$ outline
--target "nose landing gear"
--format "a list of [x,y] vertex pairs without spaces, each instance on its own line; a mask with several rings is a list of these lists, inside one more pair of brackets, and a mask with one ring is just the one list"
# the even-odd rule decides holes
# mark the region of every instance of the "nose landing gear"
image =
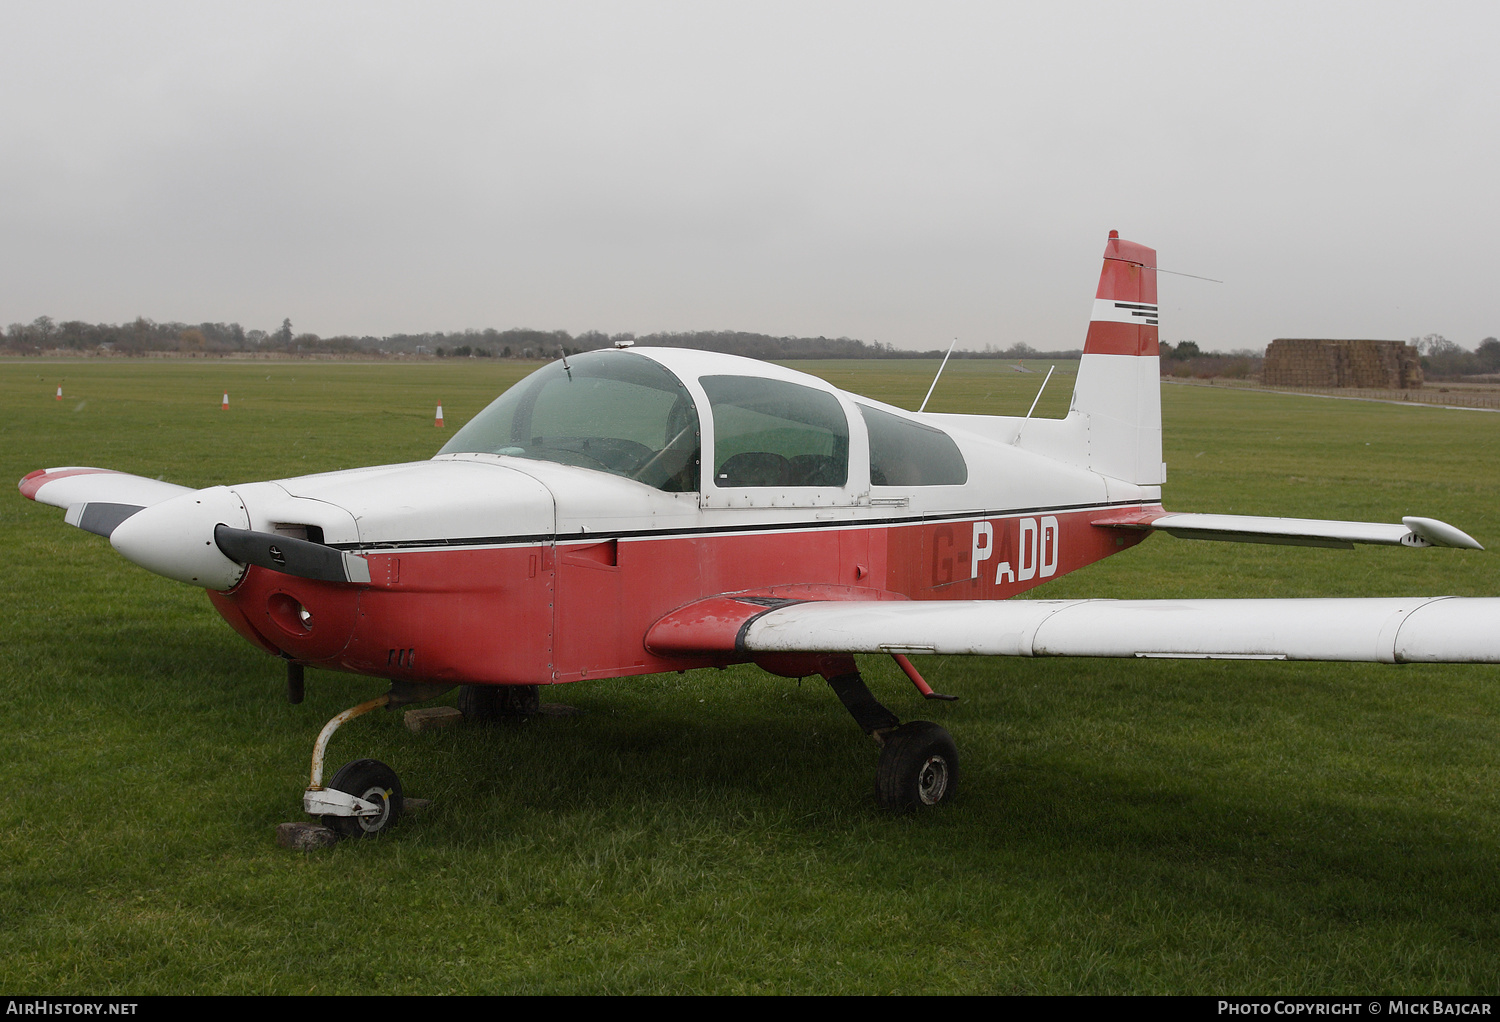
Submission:
[[333,718],[324,726],[315,743],[312,757],[310,783],[304,794],[303,807],[308,814],[320,818],[324,825],[345,837],[374,837],[390,829],[399,819],[404,807],[404,798],[399,779],[390,767],[376,760],[366,759],[352,761],[339,768],[328,786],[323,786],[324,762],[328,742],[341,725],[392,702],[392,695],[388,693],[344,711]]

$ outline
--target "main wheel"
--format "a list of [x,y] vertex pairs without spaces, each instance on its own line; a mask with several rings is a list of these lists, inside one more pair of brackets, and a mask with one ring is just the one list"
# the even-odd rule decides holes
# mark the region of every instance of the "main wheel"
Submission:
[[382,806],[380,815],[351,817],[335,816],[323,816],[323,823],[346,837],[373,837],[392,829],[405,807],[401,784],[395,772],[385,764],[369,758],[348,762],[338,770],[328,787]]
[[502,718],[534,715],[539,712],[539,687],[535,685],[465,685],[460,688],[457,707],[467,720],[477,722],[491,721]]
[[950,799],[956,789],[958,777],[958,758],[955,744],[947,731],[937,724],[926,721],[911,721],[886,734],[876,773],[876,798],[881,807],[901,812],[942,803]]

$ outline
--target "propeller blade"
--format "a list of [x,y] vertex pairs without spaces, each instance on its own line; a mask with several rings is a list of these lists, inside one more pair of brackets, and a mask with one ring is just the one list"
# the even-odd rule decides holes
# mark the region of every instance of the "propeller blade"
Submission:
[[108,538],[121,523],[143,509],[142,505],[122,503],[99,502],[95,501],[73,505],[68,508],[64,519],[67,523],[89,532]]
[[371,582],[367,560],[361,556],[321,544],[285,536],[236,528],[221,524],[214,528],[214,541],[224,555],[241,564],[254,565],[285,574],[319,581],[365,583]]

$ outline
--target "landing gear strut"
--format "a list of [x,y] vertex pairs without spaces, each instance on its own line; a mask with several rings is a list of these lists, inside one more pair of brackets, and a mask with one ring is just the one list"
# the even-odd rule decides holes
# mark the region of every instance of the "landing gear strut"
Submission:
[[394,826],[403,808],[403,797],[399,780],[391,768],[375,760],[356,760],[341,767],[328,787],[323,786],[324,760],[329,740],[342,724],[387,705],[392,701],[391,694],[386,694],[344,711],[333,718],[324,726],[315,743],[312,757],[310,783],[304,794],[303,811],[320,818],[324,824],[344,836],[373,837]]
[[394,708],[441,695],[453,686],[394,681],[388,693],[344,711],[327,722],[315,742],[311,763],[310,783],[304,794],[303,807],[308,814],[320,818],[323,824],[345,837],[375,837],[395,827],[406,805],[401,784],[392,767],[372,759],[360,759],[343,764],[326,787],[323,782],[327,746],[334,733],[345,723],[382,707]]
[[[899,812],[942,804],[954,795],[958,778],[958,759],[956,746],[947,730],[930,720],[901,723],[898,717],[873,696],[859,673],[851,656],[830,658],[819,667],[824,678],[861,728],[881,746],[875,785],[876,802],[883,808]],[[951,699],[934,693],[923,682],[917,686],[928,698]],[[908,661],[900,665],[916,684],[920,679]]]

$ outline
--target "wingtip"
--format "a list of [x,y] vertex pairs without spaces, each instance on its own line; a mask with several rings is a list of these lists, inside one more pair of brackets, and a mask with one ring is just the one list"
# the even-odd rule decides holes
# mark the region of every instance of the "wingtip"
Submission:
[[1402,522],[1415,535],[1434,545],[1467,549],[1484,550],[1483,546],[1462,530],[1439,520],[1420,517],[1403,517]]

